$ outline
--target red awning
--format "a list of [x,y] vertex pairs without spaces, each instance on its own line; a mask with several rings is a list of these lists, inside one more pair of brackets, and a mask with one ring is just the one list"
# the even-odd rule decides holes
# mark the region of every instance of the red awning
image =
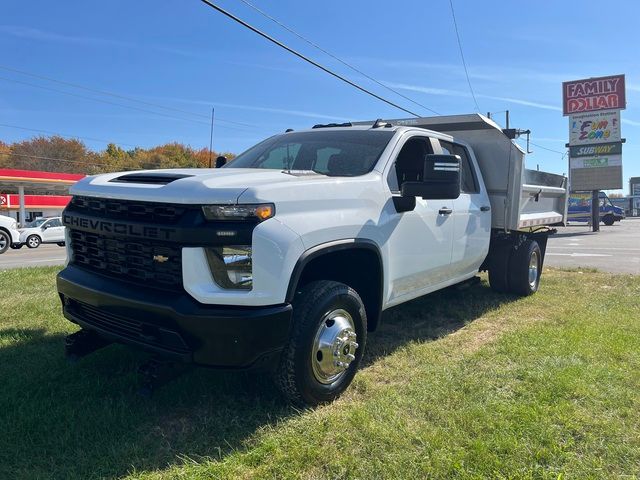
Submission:
[[[72,196],[54,195],[25,195],[25,208],[30,209],[47,209],[56,208],[63,209],[69,202]],[[0,194],[0,209],[19,210],[19,194]]]
[[9,169],[0,169],[0,180],[5,181],[27,182],[40,183],[63,183],[72,184],[85,177],[83,174],[74,174],[25,170]]

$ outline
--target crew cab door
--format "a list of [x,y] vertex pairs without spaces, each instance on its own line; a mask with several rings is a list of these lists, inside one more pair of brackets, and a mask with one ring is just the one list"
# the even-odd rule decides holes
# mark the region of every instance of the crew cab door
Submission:
[[[391,198],[387,209],[390,213],[388,225],[389,277],[390,282],[389,303],[393,304],[427,293],[449,278],[449,273],[453,235],[453,200],[425,200],[418,197],[415,201],[415,209],[407,211],[398,211]],[[395,157],[387,173],[387,182],[393,197],[399,197],[403,181],[416,181],[422,178],[425,154],[434,153],[435,140],[422,135],[408,134],[397,147]]]
[[489,248],[491,225],[491,214],[488,194],[485,189],[476,163],[470,150],[461,144],[440,140],[439,143],[443,154],[458,155],[461,159],[461,187],[460,196],[453,203],[453,246],[451,260],[451,272],[453,277],[460,277],[476,272],[486,257]]

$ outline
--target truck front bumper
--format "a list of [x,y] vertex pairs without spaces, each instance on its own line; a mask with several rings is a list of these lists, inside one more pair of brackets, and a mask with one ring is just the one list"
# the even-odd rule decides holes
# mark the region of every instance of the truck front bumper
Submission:
[[112,341],[126,344],[181,361],[212,367],[231,369],[242,369],[258,367],[269,368],[276,362],[288,339],[292,308],[289,304],[263,307],[239,307],[204,305],[196,301],[184,291],[174,292],[161,291],[150,288],[144,289],[72,266],[68,266],[57,275],[57,288],[62,302],[64,315],[67,319]]

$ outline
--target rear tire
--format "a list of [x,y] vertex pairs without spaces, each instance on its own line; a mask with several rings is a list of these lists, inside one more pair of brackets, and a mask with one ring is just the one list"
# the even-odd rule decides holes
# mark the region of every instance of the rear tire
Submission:
[[27,247],[33,249],[33,248],[37,248],[41,244],[41,240],[39,236],[37,235],[32,235],[27,238],[26,243]]
[[9,234],[4,231],[0,231],[0,254],[5,253],[8,249],[10,247],[11,241]]
[[603,223],[607,226],[611,226],[614,224],[615,220],[614,216],[608,215],[603,218]]
[[523,296],[531,295],[538,290],[542,267],[542,255],[540,247],[537,241],[533,240],[526,240],[515,249],[512,252],[509,273],[509,279],[510,289],[512,293]]
[[57,245],[61,247],[65,247],[66,243],[65,245],[65,242],[57,242]]
[[314,406],[332,401],[345,391],[353,379],[359,366],[365,349],[367,330],[367,321],[364,305],[356,291],[344,284],[333,281],[315,281],[305,286],[296,296],[293,303],[292,332],[288,344],[283,352],[276,376],[276,383],[289,402],[301,406]]
[[20,249],[25,245],[20,243],[16,243],[11,245],[11,248],[16,250]]
[[492,289],[496,292],[501,293],[505,293],[509,292],[509,269],[510,259],[513,249],[510,243],[509,245],[504,245],[504,248],[495,252],[489,269],[489,282]]

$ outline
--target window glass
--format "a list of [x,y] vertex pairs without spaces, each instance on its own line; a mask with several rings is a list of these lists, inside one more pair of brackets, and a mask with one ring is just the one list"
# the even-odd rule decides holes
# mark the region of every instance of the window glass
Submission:
[[392,192],[399,192],[403,182],[408,181],[422,181],[424,166],[424,158],[426,154],[432,153],[431,145],[428,137],[412,137],[406,141],[396,158],[394,166],[391,170],[388,177],[388,183],[389,187]]
[[56,218],[51,220],[46,224],[48,228],[54,227],[58,227],[62,226],[61,221],[61,220]]
[[339,154],[342,151],[338,148],[334,147],[327,147],[316,150],[316,159],[314,163],[313,170],[318,171],[328,171],[328,163],[331,156]]
[[33,228],[40,227],[46,222],[46,219],[44,218],[38,218],[30,222],[26,225],[28,229],[29,228]]
[[461,159],[461,192],[466,193],[479,193],[479,190],[476,178],[472,167],[471,160],[465,147],[461,145],[443,141],[439,141],[444,155],[458,155]]
[[319,130],[307,132],[294,132],[272,137],[246,151],[222,168],[259,168],[285,170],[313,170],[324,175],[337,176],[356,176],[365,174],[372,170],[395,132],[387,130],[363,130],[346,128],[338,130]]
[[271,149],[260,157],[260,168],[275,169],[283,170],[288,169],[290,165],[293,165],[296,156],[300,148],[300,144],[288,144]]

